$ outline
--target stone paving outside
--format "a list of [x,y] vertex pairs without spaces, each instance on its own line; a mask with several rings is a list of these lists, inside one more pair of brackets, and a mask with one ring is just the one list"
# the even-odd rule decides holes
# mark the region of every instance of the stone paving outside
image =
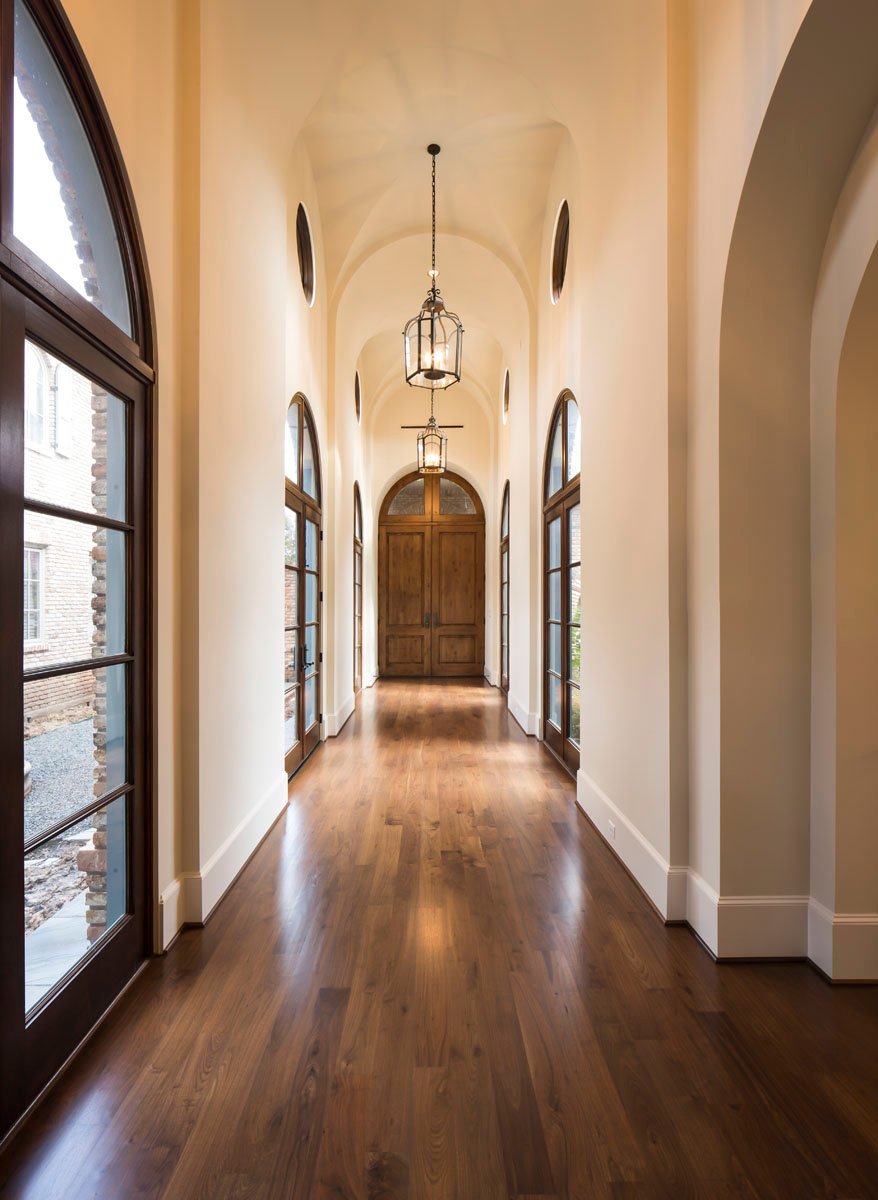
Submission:
[[[25,756],[32,766],[32,784],[30,793],[24,799],[25,839],[30,838],[88,800],[93,787],[93,722],[90,718],[31,737],[25,744]],[[76,854],[91,842],[92,820],[88,818],[68,832],[27,855],[25,859],[25,928],[29,932],[39,927],[86,888],[86,875],[76,868]]]

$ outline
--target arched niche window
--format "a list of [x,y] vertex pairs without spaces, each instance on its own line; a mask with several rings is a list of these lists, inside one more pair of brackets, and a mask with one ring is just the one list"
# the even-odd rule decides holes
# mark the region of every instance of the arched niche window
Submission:
[[505,372],[502,393],[502,418],[504,425],[508,419],[510,399],[510,375],[508,369]]
[[552,247],[551,272],[551,294],[552,302],[557,304],[560,299],[566,278],[569,247],[570,219],[568,202],[566,198],[562,203],[557,214]]
[[509,482],[507,481],[504,488],[501,509],[500,535],[500,686],[502,691],[507,695],[509,688],[509,605],[510,587],[509,558]]
[[354,528],[353,551],[353,607],[354,641],[353,682],[355,695],[362,689],[363,669],[363,520],[360,490],[357,482],[354,482]]
[[285,624],[284,701],[285,763],[287,774],[292,774],[319,744],[322,715],[322,523],[319,454],[312,412],[305,397],[297,393],[288,407],[285,424]]
[[565,390],[558,399],[550,422],[544,471],[544,569],[543,734],[546,744],[571,771],[578,770],[580,754],[581,616],[580,480],[580,414],[573,394]]
[[359,371],[355,372],[354,387],[354,396],[355,416],[358,425],[361,424],[362,410],[361,381]]
[[316,276],[314,253],[309,220],[304,206],[300,203],[297,210],[296,225],[296,233],[297,253],[301,283],[306,302],[310,306],[314,304]]
[[3,281],[0,290],[0,468],[6,497],[0,508],[0,576],[25,586],[0,588],[0,739],[23,752],[0,755],[0,818],[3,830],[0,872],[0,940],[4,948],[0,985],[0,1057],[9,1086],[0,1090],[0,1137],[58,1070],[132,976],[152,945],[151,829],[150,500],[154,394],[153,329],[145,255],[130,188],[109,120],[73,32],[55,0],[0,0],[3,53],[0,57],[0,196]]

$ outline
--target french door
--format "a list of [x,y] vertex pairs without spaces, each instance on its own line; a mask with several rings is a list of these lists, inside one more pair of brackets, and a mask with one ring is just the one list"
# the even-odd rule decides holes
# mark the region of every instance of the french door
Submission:
[[399,481],[386,497],[379,518],[379,669],[381,676],[473,676],[484,674],[485,574],[485,515],[479,497],[467,482],[450,473],[427,477],[414,473]]
[[320,618],[322,594],[320,590],[322,545],[319,514],[287,488],[285,513],[285,766],[288,774],[292,774],[317,745],[320,739],[322,662]]
[[543,735],[545,744],[572,773],[578,771],[580,760],[581,713],[581,585],[580,426],[578,405],[570,392],[564,392],[558,400],[551,425],[546,457],[543,554],[544,572],[543,611],[544,615],[543,660]]
[[147,622],[148,574],[147,392],[143,383],[18,290],[3,283],[0,352],[0,573],[9,584],[0,591],[0,791],[4,832],[0,844],[0,938],[4,950],[0,980],[0,1054],[2,1070],[0,1133],[26,1107],[88,1032],[148,953],[149,771],[147,732],[149,723]]

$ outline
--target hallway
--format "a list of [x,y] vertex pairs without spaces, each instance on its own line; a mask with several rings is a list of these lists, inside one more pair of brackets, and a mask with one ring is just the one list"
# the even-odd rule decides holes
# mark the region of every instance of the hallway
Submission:
[[874,988],[831,987],[807,964],[715,965],[686,928],[666,927],[574,804],[574,785],[537,742],[522,735],[496,691],[480,682],[382,682],[364,694],[341,736],[324,744],[291,784],[291,803],[205,929],[184,931],[164,958],[152,960],[0,1162],[2,1196],[35,1198],[224,1197],[501,1198],[806,1197],[875,1197],[878,1174],[878,1025]]

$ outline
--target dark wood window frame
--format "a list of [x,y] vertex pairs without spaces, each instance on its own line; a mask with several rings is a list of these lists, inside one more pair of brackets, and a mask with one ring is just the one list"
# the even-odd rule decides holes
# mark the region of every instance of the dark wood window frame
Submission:
[[565,198],[558,211],[556,219],[552,250],[551,277],[552,299],[555,304],[559,301],[565,284],[568,261],[570,222],[569,205]]
[[[499,579],[500,670],[500,689],[508,698],[509,686],[509,645],[510,593],[509,546],[510,548],[509,521],[510,486],[508,479],[505,484],[501,503]],[[504,643],[507,655],[505,675],[503,668],[503,655]],[[506,609],[504,613],[504,582],[506,586]],[[504,566],[506,577],[504,581]]]
[[[156,405],[154,325],[146,255],[131,188],[109,118],[78,41],[60,5],[53,0],[26,0],[26,5],[59,70],[92,149],[117,236],[131,316],[129,337],[13,234],[14,102],[14,0],[0,0],[0,421],[0,572],[18,577],[23,557],[23,512],[30,511],[126,534],[125,653],[22,671],[23,589],[0,588],[0,795],[6,798],[0,847],[0,936],[5,954],[0,979],[0,1077],[0,1141],[62,1067],[153,950],[155,908],[152,751],[154,705],[152,576],[154,555],[152,464]],[[24,1006],[24,808],[22,802],[22,741],[25,680],[55,678],[124,663],[126,675],[126,749],[124,783],[44,828],[27,843],[31,850],[121,797],[125,807],[125,913],[28,1013]],[[126,418],[126,507],[124,521],[24,497],[24,345],[28,339],[122,401]]]
[[[571,625],[569,608],[571,567],[581,565],[570,561],[569,515],[580,503],[580,472],[569,478],[567,422],[568,402],[578,406],[573,392],[565,389],[557,399],[549,424],[543,471],[543,576],[542,733],[544,744],[569,771],[575,774],[580,765],[580,747],[567,736],[569,728],[570,688],[580,686],[571,682],[569,668],[571,636]],[[545,495],[548,483],[553,441],[560,421],[561,430],[562,462],[562,486],[549,496]],[[549,699],[550,677],[559,679],[561,692],[560,727],[549,719]],[[549,641],[551,624],[560,628],[560,673],[550,672],[550,652]],[[560,574],[560,612],[557,620],[550,618],[550,576],[555,573]],[[560,521],[559,563],[557,568],[550,567],[550,526],[556,519]]]
[[298,262],[301,282],[306,302],[309,306],[313,305],[315,295],[316,279],[316,271],[312,237],[309,220],[304,206],[301,202],[297,207],[296,224],[296,238]]
[[361,495],[358,483],[354,482],[354,527],[353,550],[353,630],[354,634],[353,649],[353,689],[355,697],[362,690],[363,682],[363,588],[364,584],[363,569],[363,519]]
[[[313,413],[304,394],[296,392],[288,407],[286,421],[295,409],[298,429],[297,447],[296,480],[285,477],[285,507],[294,514],[297,522],[298,563],[293,569],[298,572],[297,601],[295,684],[285,690],[285,703],[287,693],[297,688],[297,741],[285,751],[285,768],[288,775],[293,775],[319,744],[322,719],[323,649],[322,579],[323,573],[322,481],[318,438]],[[310,434],[316,495],[312,495],[303,489],[304,461],[304,434],[306,425]],[[316,676],[315,721],[305,726],[305,695],[307,681]],[[316,528],[316,564],[310,567],[305,560],[307,525],[310,521]],[[308,623],[306,610],[308,576],[316,577],[316,620]],[[310,626],[315,628],[315,660],[307,660],[307,630]]]

